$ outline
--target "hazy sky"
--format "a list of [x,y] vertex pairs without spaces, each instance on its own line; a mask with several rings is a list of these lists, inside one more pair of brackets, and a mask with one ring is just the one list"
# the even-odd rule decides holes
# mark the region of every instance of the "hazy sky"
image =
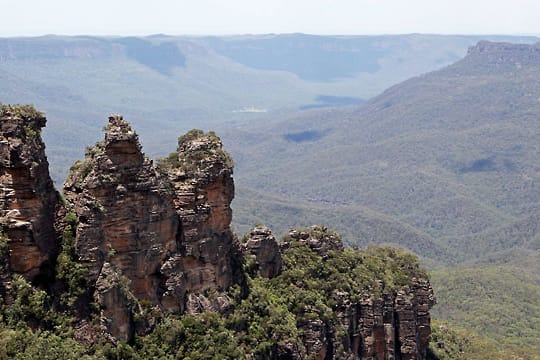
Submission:
[[368,34],[421,33],[488,34],[540,34],[540,0],[325,0],[142,0],[0,0],[0,36],[64,34],[126,35],[163,33],[172,34],[227,34],[300,32],[318,34]]

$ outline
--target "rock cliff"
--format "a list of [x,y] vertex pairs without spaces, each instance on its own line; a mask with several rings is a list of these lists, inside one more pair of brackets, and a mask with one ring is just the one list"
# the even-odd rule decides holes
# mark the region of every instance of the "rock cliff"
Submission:
[[[435,303],[433,291],[428,279],[412,277],[409,285],[398,288],[384,290],[385,286],[382,280],[377,280],[377,286],[382,289],[381,294],[375,295],[378,291],[362,295],[355,289],[333,289],[331,295],[334,306],[332,310],[336,316],[337,322],[326,322],[319,317],[315,319],[309,317],[299,321],[299,327],[303,330],[306,352],[318,359],[346,358],[353,359],[400,359],[404,360],[425,359],[430,333],[430,319],[429,310]],[[315,226],[302,230],[293,230],[287,235],[292,242],[306,246],[319,255],[322,261],[329,261],[344,250],[342,243],[338,235],[321,226]],[[288,241],[282,244],[283,251],[287,252],[290,245]],[[305,309],[307,313],[313,310]],[[351,268],[346,270],[355,271]]]
[[239,252],[230,227],[232,216],[230,205],[234,195],[234,183],[232,177],[232,161],[229,155],[224,151],[220,140],[213,132],[205,133],[199,130],[193,130],[179,138],[177,152],[170,155],[167,163],[162,163],[174,190],[174,205],[183,228],[180,234],[182,262],[186,276],[186,287],[188,291],[187,312],[196,313],[212,308],[217,309],[227,305],[227,297],[219,297],[213,305],[200,296],[209,290],[214,289],[222,291],[228,288],[235,280],[233,264]]
[[[77,256],[89,268],[90,293],[96,288],[96,297],[107,302],[99,301],[104,310],[118,307],[119,311],[104,317],[107,325],[113,317],[127,317],[120,314],[126,311],[113,300],[122,301],[122,296],[110,297],[102,296],[110,291],[102,283],[97,289],[95,283],[102,278],[103,268],[113,277],[124,276],[130,291],[136,299],[147,301],[164,311],[175,313],[194,313],[227,307],[227,296],[219,296],[210,302],[204,294],[211,289],[223,293],[234,281],[232,263],[236,252],[230,225],[232,212],[230,206],[234,193],[231,158],[221,149],[221,142],[216,136],[194,131],[182,138],[177,152],[170,156],[176,166],[156,166],[144,156],[137,135],[120,115],[109,117],[104,141],[88,149],[85,160],[74,165],[64,186],[64,194],[69,210],[75,213],[78,220],[76,232]],[[113,331],[113,335],[128,339],[134,330],[129,327],[120,334]]]
[[[174,192],[166,179],[143,153],[137,135],[121,116],[110,116],[104,141],[88,149],[85,160],[77,163],[72,167],[68,178],[64,185],[64,194],[68,209],[76,215],[78,225],[76,229],[76,253],[81,262],[88,267],[89,296],[99,298],[105,315],[112,307],[119,310],[103,317],[106,324],[116,317],[130,319],[134,314],[128,311],[123,296],[108,297],[103,294],[112,293],[105,285],[109,283],[102,281],[104,277],[112,278],[123,277],[130,291],[136,299],[147,301],[168,311],[181,312],[184,306],[185,283],[181,265],[176,259],[179,253],[180,223],[173,205]],[[133,332],[132,325],[124,328],[112,327],[113,334],[127,340]],[[112,282],[111,287],[116,286],[118,282]],[[132,315],[120,315],[127,312]],[[100,286],[95,285],[100,280]]]
[[54,228],[56,211],[59,203],[59,198],[49,175],[48,164],[45,154],[45,147],[41,138],[41,129],[47,124],[44,116],[29,106],[11,106],[3,105],[0,111],[0,222],[4,235],[8,238],[9,258],[9,271],[14,273],[21,274],[27,279],[33,281],[40,275],[42,269],[51,263],[58,252],[59,246],[58,236]]
[[[104,140],[87,149],[85,159],[74,164],[64,185],[64,201],[60,200],[50,178],[40,131],[46,119],[31,107],[4,107],[0,117],[0,259],[0,295],[8,303],[18,296],[9,289],[12,275],[21,275],[35,286],[47,290],[60,311],[66,311],[66,304],[85,310],[73,312],[77,324],[75,338],[93,344],[101,338],[131,342],[136,334],[142,336],[152,331],[159,319],[172,315],[196,316],[209,311],[221,312],[229,329],[252,345],[266,316],[278,330],[284,324],[292,326],[278,335],[271,331],[265,335],[273,345],[265,350],[261,343],[253,350],[277,359],[303,358],[307,355],[319,359],[425,359],[430,331],[429,310],[434,302],[432,289],[415,262],[394,250],[359,253],[344,248],[339,235],[322,226],[293,230],[279,243],[267,226],[256,226],[239,243],[230,226],[232,215],[230,206],[234,193],[232,161],[215,134],[194,130],[179,138],[177,150],[155,164],[144,155],[138,136],[120,114],[111,116],[105,130]],[[69,268],[85,277],[83,282],[69,281]],[[254,290],[255,283],[264,284],[267,290]],[[76,298],[65,303],[66,291]],[[83,289],[72,289],[84,283]]]
[[77,253],[79,257],[89,268],[89,278],[92,284],[98,279],[105,263],[111,268],[127,277],[130,281],[130,288],[136,297],[158,304],[160,299],[160,285],[164,280],[161,268],[166,261],[177,253],[180,223],[173,206],[173,193],[164,176],[159,173],[148,159],[144,157],[136,134],[121,116],[111,116],[106,130],[105,141],[88,150],[85,160],[74,165],[64,186],[64,195],[69,209],[76,214],[78,221],[76,232]]

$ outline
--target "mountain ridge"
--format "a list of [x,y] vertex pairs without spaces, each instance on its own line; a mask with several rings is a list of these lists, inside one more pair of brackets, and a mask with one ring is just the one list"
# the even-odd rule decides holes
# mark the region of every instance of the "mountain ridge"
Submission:
[[[253,163],[240,165],[238,169],[242,186],[259,188],[263,192],[276,191],[291,199],[319,199],[338,206],[342,204],[358,204],[398,219],[435,237],[444,239],[487,230],[495,223],[513,222],[538,210],[537,188],[534,184],[535,172],[533,159],[538,154],[533,145],[537,134],[535,116],[539,112],[540,85],[533,76],[539,72],[536,61],[516,69],[514,56],[504,63],[514,66],[514,73],[503,68],[493,74],[464,76],[460,69],[470,66],[471,60],[467,58],[434,73],[414,78],[387,90],[357,109],[318,111],[266,127],[267,141],[259,143],[260,153],[248,146]],[[315,141],[292,146],[279,137],[289,129],[319,131],[329,126],[334,129]],[[246,131],[230,138],[232,154],[240,153],[250,134]],[[268,179],[274,177],[274,184],[256,179],[258,170]],[[508,51],[508,45],[491,45],[490,51],[497,52],[501,46]],[[259,154],[275,161],[258,159]],[[331,183],[322,179],[333,179]],[[229,135],[224,134],[226,143]]]

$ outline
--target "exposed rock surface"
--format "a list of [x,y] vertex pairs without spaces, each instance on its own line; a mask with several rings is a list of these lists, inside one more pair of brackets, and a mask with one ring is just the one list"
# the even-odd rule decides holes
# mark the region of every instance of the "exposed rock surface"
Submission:
[[485,61],[492,64],[510,63],[514,65],[526,65],[537,64],[540,59],[540,43],[532,44],[520,44],[499,42],[481,41],[476,45],[469,48],[468,51],[468,56],[483,56]]
[[[343,243],[337,234],[329,230],[324,226],[314,225],[309,228],[308,231],[299,231],[295,229],[291,230],[288,234],[291,238],[307,244],[312,249],[322,256],[326,255],[329,250],[343,250]],[[287,246],[286,242],[283,246]]]
[[[228,313],[232,306],[226,291],[233,284],[243,284],[243,262],[248,257],[254,258],[257,274],[274,282],[284,270],[285,251],[300,246],[322,262],[331,261],[335,254],[345,250],[339,236],[322,225],[291,231],[279,246],[270,229],[260,225],[251,230],[241,247],[230,227],[232,212],[230,206],[234,193],[231,158],[222,148],[221,140],[213,133],[194,130],[179,138],[178,149],[157,166],[144,156],[137,135],[120,115],[110,116],[104,141],[88,149],[85,160],[74,165],[64,186],[65,207],[60,206],[59,197],[51,182],[40,133],[46,119],[32,108],[21,108],[16,112],[2,110],[0,121],[0,224],[3,232],[0,236],[0,295],[9,302],[9,285],[12,274],[21,274],[35,283],[43,267],[55,261],[59,251],[60,233],[68,224],[75,227],[75,261],[88,268],[86,298],[99,306],[98,325],[89,318],[81,319],[76,331],[77,339],[91,343],[98,337],[129,342],[135,333],[147,333],[149,319],[141,320],[143,304],[161,312],[194,314],[210,310]],[[277,358],[288,359],[309,356],[319,359],[425,359],[430,330],[429,310],[434,303],[433,291],[427,280],[415,277],[405,286],[359,296],[350,296],[355,291],[332,290],[326,294],[332,305],[324,314],[311,305],[301,309],[296,325],[300,331],[301,343],[281,343],[273,350]]]
[[[306,352],[318,359],[332,359],[336,358],[384,360],[389,359],[416,360],[425,359],[431,329],[429,310],[435,303],[433,290],[428,280],[421,278],[413,278],[410,287],[384,292],[380,295],[364,297],[354,302],[347,291],[334,291],[332,297],[335,304],[333,311],[337,314],[338,323],[325,323],[314,313],[314,319],[298,324],[303,329]],[[330,251],[343,251],[343,246],[340,237],[323,226],[313,226],[304,230],[292,230],[288,233],[290,238],[303,243],[321,256],[324,262]],[[287,241],[281,245],[286,252],[289,245]],[[339,333],[338,328],[345,329],[345,334]]]
[[[232,214],[230,206],[234,193],[231,158],[222,150],[220,140],[215,135],[193,132],[182,138],[177,153],[172,154],[175,166],[164,165],[157,167],[143,155],[137,135],[120,115],[110,116],[104,141],[88,149],[85,160],[74,165],[64,186],[64,193],[69,209],[76,214],[78,221],[76,234],[78,257],[89,267],[89,282],[93,288],[103,278],[104,264],[109,272],[117,272],[129,280],[128,289],[136,299],[148,301],[165,311],[196,313],[212,309],[223,311],[228,307],[228,298],[221,293],[234,283],[233,262],[238,252],[230,226]],[[113,304],[123,299],[116,290],[107,291],[101,282],[97,295],[103,308],[108,310],[108,317],[127,319],[125,315],[127,304]],[[124,338],[133,333],[133,329],[110,327],[111,334]],[[205,297],[208,291],[217,291],[217,296]]]
[[[423,279],[418,279],[412,289],[384,295],[379,298],[365,298],[356,303],[349,301],[347,294],[341,294],[342,298],[338,302],[337,309],[341,325],[349,331],[341,341],[350,359],[368,359],[379,360],[394,359],[413,360],[426,359],[426,354],[430,332],[430,320],[429,313],[425,311],[434,305],[433,291],[429,283]],[[318,319],[305,325],[307,337],[306,345],[319,343],[318,347],[311,346],[312,352],[318,358],[340,358],[339,353],[328,354],[329,344],[337,339],[332,339],[332,334],[335,330],[331,328],[324,328]],[[328,339],[325,344],[323,339]]]
[[[187,307],[188,313],[198,313],[209,306],[202,306],[201,294],[211,289],[223,290],[228,288],[235,280],[233,264],[238,255],[238,246],[235,242],[230,226],[232,218],[231,202],[234,196],[234,189],[232,161],[229,155],[223,150],[221,141],[213,132],[205,133],[199,130],[193,130],[179,138],[177,153],[171,155],[167,170],[175,192],[174,203],[178,215],[182,224],[181,241],[182,262],[186,276],[186,288],[189,293],[197,293],[199,296],[189,296]],[[221,309],[225,300],[221,297],[219,302],[214,302],[211,307]]]
[[413,279],[413,285],[411,289],[401,290],[389,294],[385,294],[380,298],[370,298],[362,299],[358,304],[340,304],[343,314],[342,321],[351,328],[358,328],[358,332],[349,337],[351,352],[363,359],[425,359],[430,331],[430,321],[429,310],[435,303],[432,287],[426,279]]
[[282,261],[279,246],[272,232],[268,227],[261,225],[250,230],[249,235],[246,240],[242,245],[242,250],[245,256],[255,256],[257,271],[260,276],[268,278],[272,278],[279,274],[281,270],[281,265]]
[[59,249],[58,237],[54,227],[55,214],[60,199],[49,175],[48,164],[45,154],[45,146],[42,141],[40,133],[46,122],[45,117],[29,106],[2,106],[0,113],[0,225],[8,239],[9,257],[9,268],[10,272],[21,274],[28,280],[34,280],[40,273],[40,269],[54,259]]
[[100,307],[100,320],[104,327],[119,340],[127,342],[131,339],[135,330],[133,315],[136,311],[136,301],[131,294],[125,279],[118,273],[114,269],[107,261],[103,266],[96,284],[96,300]]
[[[93,286],[105,276],[103,272],[123,274],[129,281],[129,289],[137,299],[148,301],[169,311],[182,312],[184,305],[184,280],[181,263],[177,260],[180,235],[180,222],[173,205],[174,194],[167,180],[142,153],[138,137],[127,122],[120,116],[110,116],[104,142],[88,149],[85,160],[74,165],[64,186],[64,194],[69,207],[77,215],[78,223],[76,232],[78,257],[89,269],[89,283]],[[124,313],[128,305],[114,288],[107,292],[101,280],[98,294],[105,309],[117,309],[110,317],[127,319]],[[129,337],[133,330],[110,326],[114,336]],[[112,303],[120,300],[119,304]]]
[[499,42],[480,41],[476,45],[469,48],[466,57],[449,68],[441,71],[452,70],[454,74],[465,75],[472,75],[476,76],[488,74],[498,74],[515,72],[524,69],[532,68],[538,65],[540,61],[540,43],[532,44],[518,44]]

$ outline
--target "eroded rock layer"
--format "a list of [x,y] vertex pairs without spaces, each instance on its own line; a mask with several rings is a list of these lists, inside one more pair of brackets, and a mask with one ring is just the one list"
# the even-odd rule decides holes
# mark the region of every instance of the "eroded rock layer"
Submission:
[[[354,288],[350,291],[334,289],[331,296],[333,305],[332,312],[336,315],[337,321],[326,321],[310,308],[301,309],[303,313],[313,313],[312,316],[305,316],[298,322],[298,327],[302,330],[305,352],[316,359],[357,359],[386,360],[390,359],[413,360],[425,359],[431,329],[429,310],[435,304],[435,300],[432,287],[427,279],[412,277],[409,285],[394,289],[385,289],[379,296],[373,291],[357,300],[358,294]],[[322,261],[344,251],[340,236],[323,226],[313,226],[307,229],[293,230],[288,234],[289,239],[309,248],[320,256]],[[291,244],[287,242],[281,244],[282,251],[287,252]],[[377,280],[381,290],[385,288],[381,280]],[[257,233],[256,228],[250,233]],[[298,352],[297,357],[304,356]]]
[[[103,270],[104,263],[128,279],[130,288],[136,298],[161,305],[161,300],[168,290],[176,293],[176,303],[167,300],[166,307],[173,311],[181,311],[183,304],[182,294],[183,280],[181,275],[171,284],[168,269],[170,262],[178,252],[180,233],[180,223],[173,205],[174,194],[166,179],[142,153],[138,137],[127,122],[120,116],[110,116],[104,142],[88,149],[85,160],[74,165],[64,186],[64,194],[70,210],[76,214],[78,221],[76,232],[78,257],[88,266],[90,282],[95,283]],[[173,269],[181,274],[181,270],[176,264]]]
[[252,256],[255,260],[256,271],[261,276],[267,278],[272,278],[279,274],[281,270],[281,265],[282,261],[279,246],[271,230],[267,226],[261,225],[250,230],[249,234],[242,245],[242,251],[246,257]]
[[45,117],[31,107],[19,106],[15,107],[3,106],[0,112],[0,224],[4,234],[8,240],[8,267],[10,272],[21,274],[29,280],[34,280],[40,273],[40,269],[54,259],[58,251],[59,246],[58,237],[54,227],[56,210],[59,202],[59,196],[55,190],[49,174],[47,159],[45,155],[45,146],[42,141],[40,133],[46,122]]
[[[231,158],[222,150],[220,140],[214,135],[195,131],[182,138],[177,152],[172,154],[173,162],[156,166],[143,155],[137,135],[120,115],[110,116],[105,132],[105,140],[88,149],[85,160],[74,165],[64,186],[64,193],[69,210],[75,213],[78,223],[76,230],[77,256],[89,268],[89,281],[93,288],[102,275],[105,264],[108,273],[115,273],[120,279],[124,278],[135,299],[148,301],[166,312],[181,313],[185,311],[195,313],[211,309],[222,310],[228,306],[228,298],[222,294],[234,281],[232,262],[237,251],[230,225],[232,213],[230,207],[234,192]],[[110,313],[110,308],[121,309],[111,299],[121,300],[121,296],[104,295],[118,293],[105,289],[102,280],[94,296],[103,300],[104,318],[125,317],[122,312]],[[217,291],[219,295],[213,296],[211,302],[206,296],[207,291]],[[132,329],[121,330],[124,337],[132,333]]]
[[[223,150],[221,141],[213,132],[205,133],[199,130],[194,130],[179,138],[177,153],[171,154],[172,158],[167,169],[175,193],[174,204],[182,225],[181,242],[182,261],[186,276],[186,289],[191,294],[199,294],[199,296],[188,296],[187,312],[196,313],[208,308],[209,303],[201,300],[200,295],[211,289],[226,290],[235,280],[233,265],[235,257],[239,256],[238,251],[230,225],[232,218],[231,202],[234,196],[234,189],[232,161],[229,155]],[[222,297],[210,307],[220,309],[228,302]]]

